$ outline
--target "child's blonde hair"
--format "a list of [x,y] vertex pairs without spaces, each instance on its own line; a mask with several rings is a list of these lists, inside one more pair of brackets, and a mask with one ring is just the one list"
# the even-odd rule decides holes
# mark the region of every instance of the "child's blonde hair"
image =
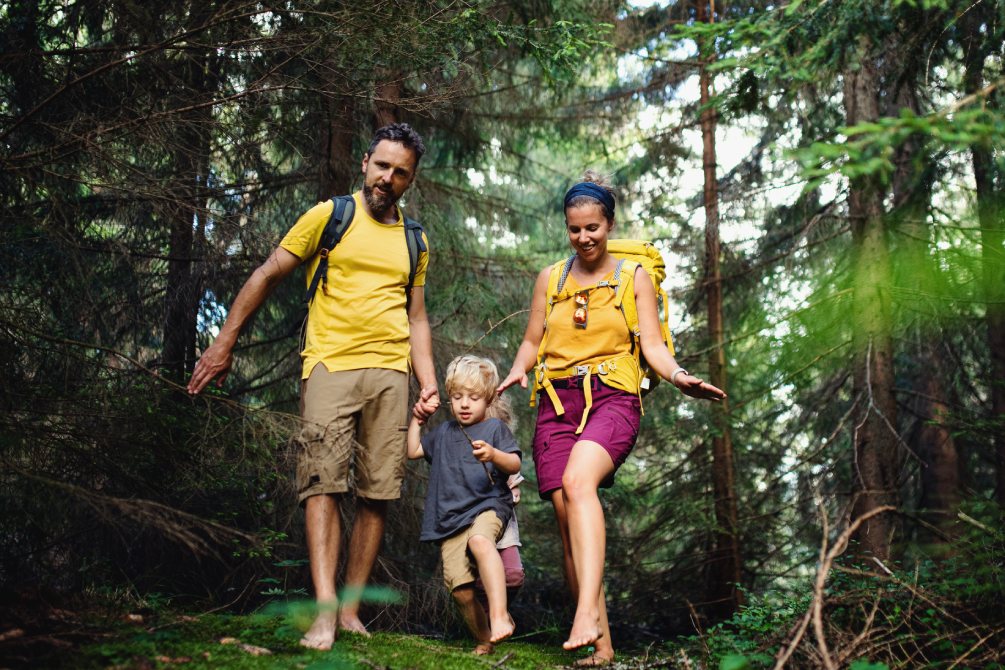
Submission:
[[497,369],[494,363],[490,360],[472,355],[463,355],[453,359],[447,368],[446,373],[445,385],[448,394],[460,389],[469,389],[483,394],[490,402],[495,396],[495,391],[499,384],[499,378]]

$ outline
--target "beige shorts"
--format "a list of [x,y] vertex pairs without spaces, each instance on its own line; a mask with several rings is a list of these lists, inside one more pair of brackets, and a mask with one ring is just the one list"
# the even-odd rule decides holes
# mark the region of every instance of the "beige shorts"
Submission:
[[298,448],[296,478],[299,503],[303,504],[307,497],[322,494],[346,493],[354,485],[358,496],[376,500],[399,499],[406,457],[406,438],[408,415],[408,376],[404,372],[378,368],[328,372],[323,364],[317,364],[301,386],[301,428],[295,439]]
[[440,546],[443,568],[444,583],[451,593],[455,588],[473,583],[477,578],[477,567],[468,549],[468,540],[477,534],[487,538],[495,544],[503,533],[503,523],[494,510],[488,510],[479,514],[467,528],[441,541]]

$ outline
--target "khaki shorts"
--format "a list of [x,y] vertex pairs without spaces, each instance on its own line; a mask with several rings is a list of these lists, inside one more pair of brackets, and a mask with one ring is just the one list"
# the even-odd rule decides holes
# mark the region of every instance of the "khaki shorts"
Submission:
[[[358,495],[367,499],[386,500],[399,498],[406,457],[406,438],[408,415],[408,376],[404,372],[379,368],[329,372],[323,364],[317,364],[301,385],[301,429],[295,439],[298,446],[296,484],[300,504],[313,495],[346,493],[354,483]],[[350,478],[354,469],[354,482]]]
[[445,539],[440,543],[444,581],[448,591],[452,591],[458,587],[475,582],[477,578],[477,567],[468,550],[468,541],[472,536],[479,535],[490,539],[494,545],[501,537],[503,530],[503,525],[501,520],[494,510],[487,510],[476,517],[470,526],[452,536]]

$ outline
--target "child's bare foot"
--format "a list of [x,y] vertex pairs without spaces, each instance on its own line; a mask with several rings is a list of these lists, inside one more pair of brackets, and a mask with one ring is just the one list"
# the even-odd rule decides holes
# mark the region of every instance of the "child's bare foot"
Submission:
[[473,653],[476,655],[486,655],[490,654],[494,652],[494,645],[491,643],[480,643],[474,648]]
[[589,656],[578,660],[573,663],[573,667],[581,668],[602,667],[611,664],[614,659],[613,654],[609,656],[595,652]]
[[599,626],[599,618],[596,613],[583,615],[577,613],[569,637],[563,644],[563,648],[567,650],[572,650],[593,644],[602,636],[602,632]]
[[490,623],[491,633],[490,642],[494,644],[499,642],[511,636],[515,629],[515,623],[510,615],[507,612],[505,619],[493,620]]
[[338,635],[338,620],[334,612],[330,612],[321,611],[309,629],[299,641],[300,645],[308,648],[320,650],[330,650]]
[[350,613],[342,612],[339,616],[339,628],[344,631],[357,634],[368,638],[372,636],[366,629],[364,625],[356,613]]

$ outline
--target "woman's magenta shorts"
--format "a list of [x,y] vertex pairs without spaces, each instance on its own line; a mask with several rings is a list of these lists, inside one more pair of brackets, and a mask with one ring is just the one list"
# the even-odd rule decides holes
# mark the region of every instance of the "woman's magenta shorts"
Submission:
[[[577,387],[561,388],[567,385],[572,386],[579,377],[552,381],[556,384],[556,392],[565,410],[562,416],[557,415],[553,404],[546,393],[538,395],[538,414],[533,445],[533,452],[539,491],[542,498],[549,499],[552,492],[561,488],[563,475],[573,447],[577,441],[589,440],[602,446],[612,459],[615,472],[626,460],[637,439],[641,414],[640,401],[636,395],[606,386],[593,377],[592,392],[593,401],[583,433],[576,435],[585,407],[584,389]],[[614,472],[600,484],[604,489],[614,484]]]

